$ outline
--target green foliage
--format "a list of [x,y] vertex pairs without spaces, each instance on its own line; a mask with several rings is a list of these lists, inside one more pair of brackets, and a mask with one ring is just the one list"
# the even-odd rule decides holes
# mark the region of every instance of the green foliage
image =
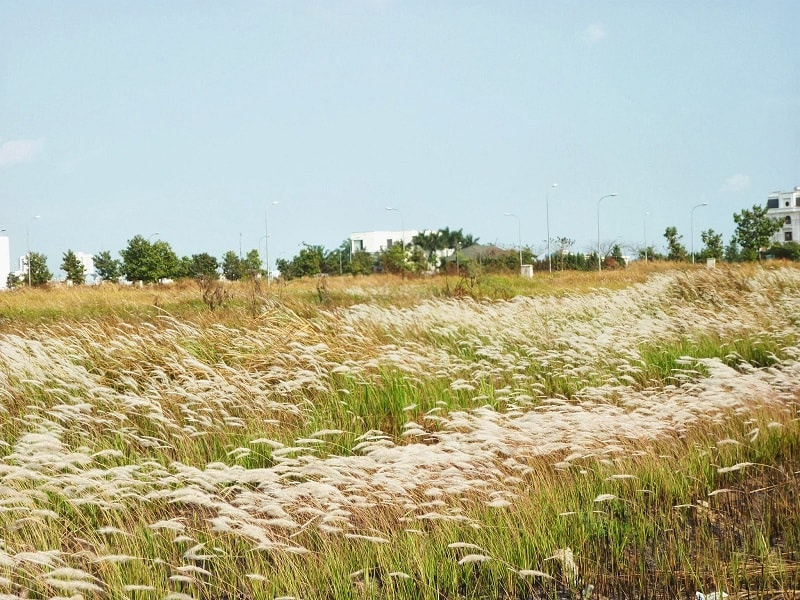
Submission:
[[322,268],[324,261],[324,248],[320,245],[310,245],[306,244],[294,258],[290,261],[279,259],[276,261],[276,265],[282,276],[288,280],[295,279],[307,276],[313,276],[322,273]]
[[747,261],[760,260],[762,251],[769,246],[772,235],[781,229],[782,221],[768,216],[767,207],[755,205],[750,209],[744,209],[732,216],[736,224],[735,237],[741,248],[742,259]]
[[210,279],[214,279],[218,278],[219,261],[213,256],[207,253],[194,254],[189,260],[187,276],[196,279],[201,278]]
[[222,273],[225,278],[230,281],[236,281],[243,278],[243,269],[242,262],[238,255],[233,251],[229,250],[223,255],[222,264]]
[[84,266],[78,259],[74,252],[70,249],[64,254],[62,263],[60,268],[66,273],[66,280],[71,282],[75,285],[81,285],[85,283],[86,275]]
[[248,279],[254,279],[261,273],[262,265],[261,258],[257,249],[251,249],[246,255],[242,262],[242,268],[243,278]]
[[667,260],[674,261],[685,261],[688,255],[685,247],[680,241],[684,236],[677,234],[677,227],[671,226],[666,228],[664,235],[667,241],[668,247],[668,251]]
[[24,279],[18,275],[14,273],[9,273],[8,277],[7,275],[6,285],[8,289],[14,289],[25,283],[24,282]]
[[117,282],[123,273],[123,266],[120,260],[112,258],[109,251],[103,251],[93,256],[93,261],[95,269],[98,275],[102,280],[107,281]]
[[380,255],[379,262],[382,269],[385,273],[400,274],[410,271],[410,267],[406,259],[406,251],[401,244],[395,244],[384,250]]
[[244,258],[240,258],[235,252],[229,250],[224,254],[221,266],[224,277],[229,281],[233,281],[256,278],[261,272],[262,266],[261,258],[257,249],[253,249],[248,252]]
[[45,255],[35,252],[31,252],[29,255],[29,280],[32,286],[42,286],[48,283],[52,278],[52,274],[47,266],[47,259]]
[[655,250],[654,246],[650,245],[645,248],[639,248],[637,252],[638,258],[644,260],[666,260],[666,256],[663,254]]
[[717,233],[712,229],[701,232],[701,239],[704,245],[700,255],[701,258],[713,258],[718,260],[722,259],[724,254],[722,234]]
[[735,234],[731,239],[728,245],[725,247],[724,256],[725,261],[733,263],[735,262],[739,262],[742,260],[741,253]]
[[[464,234],[462,229],[451,231],[448,227],[434,231],[426,231],[419,233],[412,238],[410,245],[421,250],[428,263],[434,267],[438,267],[437,262],[437,253],[448,250],[454,252],[459,249],[464,249],[476,244],[479,238],[469,234]],[[421,263],[419,256],[413,258],[412,254],[413,263],[409,268],[416,272],[425,272],[429,267]]]
[[350,262],[350,272],[354,275],[368,275],[373,273],[375,268],[375,259],[373,255],[363,250],[359,250],[352,255]]
[[129,240],[127,247],[120,252],[123,260],[122,267],[123,274],[131,282],[140,281],[144,283],[153,283],[163,279],[176,277],[179,273],[179,259],[168,243],[160,240],[152,244],[140,234]]
[[793,241],[786,242],[774,244],[768,249],[767,254],[773,258],[787,260],[796,261],[800,260],[800,243]]

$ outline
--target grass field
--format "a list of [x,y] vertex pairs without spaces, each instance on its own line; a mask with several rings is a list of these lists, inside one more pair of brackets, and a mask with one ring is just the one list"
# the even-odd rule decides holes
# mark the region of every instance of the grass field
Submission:
[[376,277],[229,286],[224,304],[211,312],[194,286],[25,290],[0,295],[0,599],[33,598],[359,598],[694,598],[694,591],[724,590],[733,597],[793,597],[800,594],[800,315],[800,270],[788,266],[676,269],[651,264],[614,272],[510,277],[398,279]]

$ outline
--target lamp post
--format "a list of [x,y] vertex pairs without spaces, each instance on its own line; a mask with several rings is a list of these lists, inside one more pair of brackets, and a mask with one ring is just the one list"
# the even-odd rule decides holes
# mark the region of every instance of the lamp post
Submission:
[[151,234],[148,237],[147,241],[150,242],[151,239],[155,236],[161,235],[160,234],[160,232],[155,232]]
[[691,210],[690,217],[690,225],[691,247],[691,254],[692,264],[696,263],[695,262],[694,244],[693,225],[693,216],[695,209],[704,206],[706,206],[710,203],[704,202],[694,206]]
[[610,197],[614,197],[618,195],[617,193],[613,193],[602,196],[598,201],[597,206],[597,245],[598,265],[598,269],[599,273],[602,269],[601,267],[602,261],[601,262],[600,240],[600,205],[603,199]]
[[36,215],[32,217],[26,225],[26,240],[27,260],[28,282],[28,287],[31,288],[31,256],[29,238],[29,234],[30,222],[36,220],[40,219],[40,215]]
[[521,234],[521,230],[520,217],[513,213],[506,212],[503,216],[507,216],[516,218],[518,223],[518,241],[519,255],[520,271],[520,275],[522,272],[522,257]]
[[[548,266],[549,272],[552,273],[551,254],[551,240],[549,222],[549,189],[546,193],[546,217],[547,239]],[[554,189],[558,187],[558,183],[554,183],[550,186]]]
[[402,248],[405,249],[404,233],[405,231],[404,224],[404,220],[402,212],[397,208],[387,206],[384,210],[391,211],[395,211],[400,214],[401,222],[401,234]]
[[643,221],[644,233],[644,259],[646,264],[648,262],[648,258],[647,235],[647,217],[649,216],[649,212],[645,212]]

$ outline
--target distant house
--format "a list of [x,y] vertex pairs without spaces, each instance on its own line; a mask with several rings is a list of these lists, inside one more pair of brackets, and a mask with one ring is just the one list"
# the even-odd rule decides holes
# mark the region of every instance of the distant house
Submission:
[[361,251],[365,251],[369,253],[376,253],[381,252],[399,243],[409,244],[412,238],[419,233],[417,230],[407,230],[403,231],[379,231],[354,233],[350,235],[350,246],[351,254]]
[[777,243],[789,241],[793,241],[800,242],[800,186],[796,186],[793,191],[787,192],[774,192],[769,195],[767,201],[767,215],[783,221],[783,226],[778,232],[774,234],[772,240]]

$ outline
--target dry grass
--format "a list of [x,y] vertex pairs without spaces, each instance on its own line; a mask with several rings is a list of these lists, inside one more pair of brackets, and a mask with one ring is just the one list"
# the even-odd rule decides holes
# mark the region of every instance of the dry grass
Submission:
[[356,300],[322,308],[305,297],[317,292],[307,281],[268,291],[234,286],[229,306],[211,315],[190,287],[169,290],[101,289],[35,291],[3,295],[0,364],[0,592],[10,597],[192,597],[196,598],[529,597],[579,593],[587,583],[607,595],[688,595],[694,588],[762,592],[800,588],[798,510],[800,350],[794,307],[800,299],[800,270],[738,269],[624,272],[505,281],[503,286],[529,285],[532,295],[503,300],[441,297],[441,282],[377,279],[331,281],[328,292]]

